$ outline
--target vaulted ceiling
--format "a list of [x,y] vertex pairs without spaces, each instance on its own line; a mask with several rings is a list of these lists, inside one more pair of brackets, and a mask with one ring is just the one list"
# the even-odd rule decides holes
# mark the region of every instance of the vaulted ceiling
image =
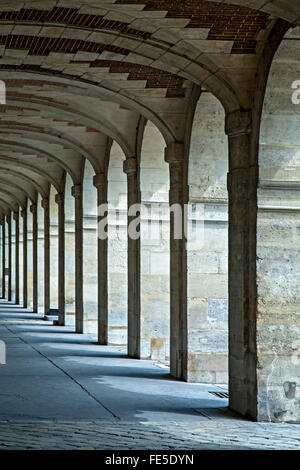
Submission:
[[0,79],[5,81],[7,91],[6,102],[0,109],[0,209],[4,215],[13,207],[23,206],[27,197],[34,202],[38,193],[47,196],[50,183],[61,192],[65,171],[70,174],[75,185],[81,181],[85,158],[90,161],[96,173],[107,169],[107,148],[112,139],[118,142],[127,157],[134,155],[137,143],[137,130],[141,117],[152,120],[160,130],[167,143],[184,140],[186,116],[193,100],[202,88],[208,89],[218,97],[227,111],[251,106],[258,63],[272,32],[280,24],[283,32],[294,24],[300,24],[300,4],[298,0],[225,0],[221,1],[203,0],[80,0],[38,0],[9,2],[0,0]]

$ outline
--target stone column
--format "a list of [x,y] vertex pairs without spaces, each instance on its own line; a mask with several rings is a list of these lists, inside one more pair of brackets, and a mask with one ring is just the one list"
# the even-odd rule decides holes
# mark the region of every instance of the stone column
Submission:
[[12,245],[11,226],[11,214],[6,217],[8,228],[8,301],[12,301]]
[[23,219],[23,307],[27,309],[27,209],[26,207],[21,210],[21,215]]
[[18,304],[20,303],[19,296],[19,211],[15,211],[13,216],[15,221],[15,303]]
[[229,390],[230,394],[229,407],[243,415],[257,417],[257,374],[256,329],[257,296],[256,291],[256,232],[257,210],[257,192],[258,174],[257,153],[251,154],[251,114],[247,112],[237,112],[226,117],[226,130],[229,140],[229,167],[228,182],[229,204]]
[[6,243],[5,239],[6,235],[5,224],[5,217],[4,217],[1,222],[2,224],[2,297],[4,300],[6,293],[6,286],[5,277],[6,259],[6,248],[5,243]]
[[30,210],[32,214],[32,241],[33,249],[32,247],[33,257],[33,312],[38,313],[38,229],[37,206],[35,203],[30,206]]
[[75,329],[76,333],[83,333],[83,198],[82,185],[78,184],[72,187],[72,195],[75,199]]
[[185,177],[185,166],[184,157],[185,147],[183,143],[174,143],[169,145],[165,150],[165,160],[169,164],[170,180],[169,203],[171,207],[176,207],[171,211],[170,218],[170,369],[171,375],[178,379],[187,380],[187,276],[187,261],[185,231],[185,206],[188,202],[188,188]]
[[[140,358],[140,338],[141,334],[140,301],[140,238],[134,239],[128,235],[128,263],[127,267],[128,271],[128,356],[136,358]],[[124,161],[123,170],[127,175],[127,196],[128,212],[132,206],[141,202],[140,184],[139,171],[136,157],[132,157]],[[140,214],[134,215],[128,215],[128,229],[132,221]]]
[[97,230],[98,238],[97,242],[98,258],[98,343],[106,346],[108,342],[108,298],[107,294],[108,290],[107,253],[107,238],[104,238],[99,229],[100,221],[105,218],[107,214],[100,210],[100,206],[107,203],[107,176],[103,173],[99,173],[94,176],[93,183],[97,190],[97,205],[98,209],[97,216]]
[[59,326],[65,326],[65,202],[64,193],[58,193],[55,197],[55,201],[58,205],[58,264],[58,306],[59,310],[58,323]]
[[50,220],[49,199],[47,198],[43,198],[41,204],[44,211],[44,315],[48,315],[50,308]]

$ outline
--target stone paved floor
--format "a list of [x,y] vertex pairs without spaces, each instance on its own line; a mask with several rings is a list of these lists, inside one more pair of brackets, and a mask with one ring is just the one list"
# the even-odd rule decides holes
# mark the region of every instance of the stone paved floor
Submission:
[[224,423],[216,419],[211,422],[201,422],[198,426],[168,422],[163,425],[159,423],[145,423],[119,422],[113,423],[94,421],[48,421],[20,422],[0,421],[0,450],[6,449],[69,450],[73,449],[86,450],[178,450],[300,450],[299,428],[295,425],[262,424],[250,423]]
[[166,450],[179,449],[183,450],[222,449],[300,449],[300,425],[255,423],[241,419],[228,411],[226,399],[218,398],[208,392],[224,390],[224,387],[199,384],[188,384],[172,380],[163,365],[152,361],[139,361],[127,358],[123,348],[98,346],[88,335],[77,335],[69,328],[53,327],[51,323],[43,321],[41,317],[7,303],[1,303],[0,308],[0,340],[5,342],[7,350],[6,365],[0,365],[0,449],[95,449],[112,450],[143,449]]

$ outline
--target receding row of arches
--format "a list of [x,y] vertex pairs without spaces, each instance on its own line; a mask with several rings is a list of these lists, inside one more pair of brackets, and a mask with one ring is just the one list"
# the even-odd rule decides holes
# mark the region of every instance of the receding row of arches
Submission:
[[[190,86],[187,93],[192,105],[180,115],[174,103],[171,137],[167,124],[159,127],[159,119],[149,121],[122,105],[102,103],[107,116],[118,114],[113,127],[96,116],[87,121],[87,109],[94,97],[81,97],[78,104],[83,106],[78,123],[64,120],[76,116],[63,112],[57,132],[65,131],[62,146],[52,141],[28,147],[24,128],[16,141],[13,135],[2,140],[0,160],[1,170],[16,188],[12,196],[4,181],[0,182],[2,221],[2,295],[48,315],[50,309],[58,309],[58,325],[73,324],[77,333],[85,331],[96,335],[100,344],[127,345],[130,357],[169,361],[172,377],[196,382],[225,383],[229,377],[230,406],[235,410],[258,419],[274,421],[296,421],[299,416],[299,400],[296,394],[299,378],[297,369],[299,345],[298,238],[299,231],[297,110],[291,103],[287,84],[293,82],[292,64],[286,73],[286,55],[296,40],[289,31],[274,60],[265,98],[262,84],[267,76],[264,68],[257,80],[260,85],[253,110],[242,109],[229,113],[208,90]],[[141,202],[143,206],[140,221],[141,239],[129,238],[127,230],[136,217],[128,214],[128,209]],[[108,239],[99,239],[99,226],[107,215],[98,208],[108,203]],[[168,210],[176,204],[180,210],[180,228],[185,235],[177,239],[175,213]],[[162,105],[159,117],[169,123],[167,105]],[[77,134],[86,152],[79,153],[73,139]],[[274,95],[281,100],[280,110],[274,103]],[[87,128],[98,121],[99,129]],[[175,139],[176,129],[184,139]],[[278,78],[284,76],[284,88]],[[42,119],[51,119],[45,111]],[[262,126],[260,112],[263,100]],[[119,124],[122,132],[115,132]]]
[[[85,159],[82,182],[82,317],[79,322],[76,307],[76,208],[72,177],[65,173],[63,192],[58,193],[54,185],[49,185],[48,197],[38,194],[36,202],[28,201],[21,212],[14,210],[10,235],[6,227],[9,216],[2,219],[2,269],[3,274],[2,295],[50,318],[49,313],[59,314],[57,324],[75,327],[76,331],[93,334],[98,342],[122,346],[128,345],[128,299],[129,295],[127,221],[128,193],[126,174],[123,170],[125,156],[117,142],[110,144],[109,163],[107,173],[107,251],[106,255],[107,317],[105,334],[99,325],[99,282],[103,273],[103,264],[99,272],[97,249],[98,201],[94,167]],[[228,371],[227,320],[227,253],[226,242],[227,238],[226,147],[224,129],[224,113],[220,104],[210,93],[203,93],[196,110],[191,142],[190,165],[190,205],[198,207],[198,216],[189,215],[195,219],[192,223],[200,226],[203,239],[199,245],[192,244],[188,256],[190,283],[188,303],[189,327],[189,373],[186,380],[198,382],[226,383]],[[170,249],[169,170],[164,157],[165,141],[156,126],[149,121],[144,123],[139,162],[140,200],[143,208],[140,221],[139,307],[140,311],[138,345],[134,356],[162,361],[170,361]],[[205,137],[206,144],[206,157],[199,161],[199,146]],[[214,115],[214,132],[212,136],[211,119]],[[19,218],[19,232],[17,237],[16,228]],[[204,280],[206,287],[199,289]],[[214,133],[218,126],[219,134]],[[205,186],[203,177],[205,168]]]

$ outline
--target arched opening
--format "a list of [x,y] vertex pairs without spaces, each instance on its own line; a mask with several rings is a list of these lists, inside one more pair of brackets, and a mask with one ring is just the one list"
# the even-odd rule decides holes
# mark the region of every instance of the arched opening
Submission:
[[32,213],[30,210],[31,202],[27,200],[27,205],[26,209],[27,213],[27,300],[28,308],[31,309],[33,308],[33,218]]
[[169,166],[164,160],[165,141],[154,124],[148,121],[145,127],[141,151],[140,170],[141,200],[142,205],[141,218],[141,340],[141,358],[163,361],[169,360],[170,340],[170,236],[169,197]]
[[14,213],[12,211],[11,216],[11,299],[14,303],[15,299],[16,291],[16,279],[15,260],[15,253],[16,233],[16,225],[14,217]]
[[108,172],[108,344],[123,346],[127,345],[127,186],[126,175],[123,171],[123,163],[125,157],[123,152],[118,144],[114,142],[111,148]]
[[300,137],[299,128],[300,106],[292,102],[294,90],[291,85],[299,78],[298,67],[300,27],[296,27],[286,34],[274,57],[267,84],[262,116],[259,149],[259,175],[257,237],[257,283],[258,287],[257,352],[260,365],[257,372],[258,378],[259,413],[262,419],[269,421],[299,421],[299,400],[296,393],[300,385],[299,365],[300,349],[300,267]]
[[65,192],[65,325],[75,327],[75,219],[74,198],[71,193],[71,189],[73,185],[72,179],[69,174],[66,175]]
[[219,101],[209,92],[202,92],[196,108],[191,135],[188,176],[189,192],[188,227],[187,260],[188,290],[188,381],[216,384],[226,384],[228,380],[228,230],[228,212],[226,180],[228,168],[228,159],[227,140],[224,130],[224,121],[225,117],[223,108]]
[[97,191],[93,184],[94,169],[87,159],[85,163],[83,183],[83,293],[84,315],[84,332],[97,335],[98,313],[97,290],[98,286],[97,267]]
[[42,314],[45,314],[44,306],[44,263],[45,258],[44,257],[44,210],[42,206],[42,198],[39,193],[37,203],[37,210],[38,232],[38,249],[37,247],[38,255],[38,288],[37,286],[38,292],[38,312]]
[[55,201],[55,196],[57,192],[52,184],[51,186],[49,197],[50,224],[50,305],[51,313],[57,314],[58,306],[58,207]]
[[24,295],[23,288],[23,281],[24,283],[23,275],[23,219],[21,215],[22,210],[20,207],[19,214],[19,264],[18,268],[19,272],[19,305],[23,305],[24,300],[23,293]]

